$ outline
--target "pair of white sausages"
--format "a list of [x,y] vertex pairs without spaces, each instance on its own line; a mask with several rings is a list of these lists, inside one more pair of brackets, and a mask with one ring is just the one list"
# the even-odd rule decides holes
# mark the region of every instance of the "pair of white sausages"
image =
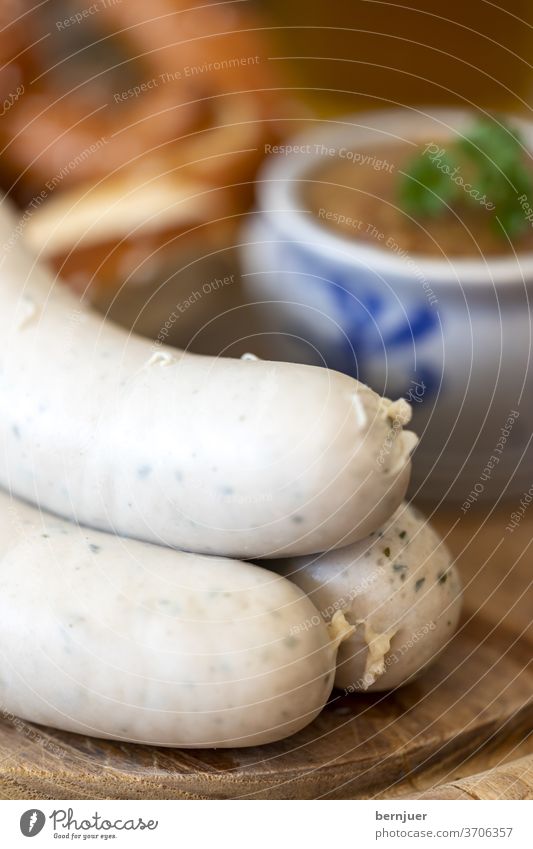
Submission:
[[249,558],[301,555],[343,546],[368,535],[388,518],[403,498],[410,474],[410,454],[417,437],[401,428],[410,419],[410,408],[403,400],[393,404],[350,377],[329,370],[294,364],[204,357],[164,348],[123,331],[87,309],[27,253],[14,232],[16,221],[3,201],[0,214],[0,484],[13,493],[63,517],[91,527],[194,552]]
[[279,569],[294,582],[257,566],[234,560],[184,553],[83,528],[43,513],[0,492],[0,704],[3,711],[35,722],[94,736],[175,747],[220,747],[260,745],[290,736],[313,720],[324,707],[334,683],[347,691],[394,688],[415,676],[443,649],[456,628],[460,607],[460,583],[446,548],[421,516],[405,504],[383,529],[367,540],[313,559],[299,558],[279,564]]
[[0,703],[2,710],[35,722],[94,736],[176,747],[219,747],[259,745],[287,737],[311,722],[324,707],[334,683],[347,691],[394,688],[415,676],[445,647],[457,624],[460,607],[460,583],[447,550],[421,516],[404,504],[386,527],[367,540],[313,559],[299,558],[279,564],[281,571],[295,583],[257,566],[233,560],[179,552],[82,528],[45,514],[0,492]]
[[[30,720],[96,736],[180,747],[259,745],[288,736],[310,722],[324,706],[333,686],[337,648],[353,631],[338,611],[327,628],[313,603],[292,583],[259,567],[233,560],[185,553],[147,544],[151,541],[196,552],[253,557],[274,557],[330,549],[325,560],[337,562],[335,549],[366,537],[388,518],[401,501],[408,482],[414,435],[401,430],[409,418],[408,405],[386,401],[349,377],[319,369],[281,363],[221,360],[159,349],[108,324],[84,309],[9,237],[12,217],[1,209],[0,232],[5,241],[0,272],[0,482],[11,491],[74,522],[65,522],[0,494],[0,693],[3,709]],[[77,522],[149,542],[139,542],[78,527]],[[357,672],[343,661],[349,680]],[[350,558],[351,545],[337,555]]]

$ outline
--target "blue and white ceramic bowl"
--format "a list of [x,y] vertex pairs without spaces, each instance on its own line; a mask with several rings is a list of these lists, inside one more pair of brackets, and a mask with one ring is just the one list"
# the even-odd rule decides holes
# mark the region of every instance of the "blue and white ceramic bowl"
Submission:
[[[516,497],[533,485],[532,451],[533,411],[530,296],[533,277],[533,254],[459,260],[446,256],[436,259],[403,253],[383,243],[375,245],[325,227],[303,206],[301,184],[314,179],[324,160],[323,148],[341,158],[361,159],[361,150],[375,152],[397,139],[425,142],[460,135],[472,120],[472,113],[460,110],[402,110],[359,114],[347,119],[321,122],[319,132],[294,140],[292,151],[285,149],[269,156],[258,180],[258,207],[249,217],[242,239],[244,278],[250,299],[269,302],[276,311],[279,329],[300,341],[301,359],[350,373],[392,398],[404,396],[414,404],[414,427],[422,438],[414,460],[414,490],[431,499],[446,497],[460,501],[464,513],[485,497]],[[533,149],[533,124],[516,120],[527,145]]]

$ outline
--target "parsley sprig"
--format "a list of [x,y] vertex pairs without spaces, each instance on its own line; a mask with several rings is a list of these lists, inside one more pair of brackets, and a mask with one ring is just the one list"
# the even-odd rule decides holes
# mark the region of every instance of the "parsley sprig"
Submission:
[[[449,214],[447,207],[459,208],[463,206],[478,207],[481,214],[486,214],[487,209],[494,209],[494,214],[490,216],[491,224],[502,237],[518,238],[529,226],[518,199],[523,195],[531,196],[533,192],[533,181],[531,173],[526,166],[523,143],[519,131],[503,123],[488,119],[480,119],[473,124],[463,137],[440,148],[436,145],[429,145],[409,162],[399,183],[399,199],[404,210],[415,217],[420,218]],[[468,192],[464,184],[472,188]]]

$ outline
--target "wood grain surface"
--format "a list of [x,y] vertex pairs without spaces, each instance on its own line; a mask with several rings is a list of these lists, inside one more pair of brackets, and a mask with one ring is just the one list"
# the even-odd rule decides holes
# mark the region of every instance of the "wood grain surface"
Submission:
[[520,801],[533,799],[533,755],[518,759],[511,763],[453,782],[419,794],[417,798],[451,800],[457,799],[468,800],[505,800]]
[[173,750],[112,743],[46,729],[5,715],[0,724],[0,797],[5,798],[130,798],[494,798],[499,792],[503,798],[526,798],[533,785],[530,760],[533,719],[533,687],[531,617],[533,506],[512,534],[505,529],[514,506],[510,503],[497,509],[483,508],[462,515],[460,508],[449,507],[430,516],[458,558],[465,585],[466,607],[461,628],[435,666],[410,686],[388,694],[342,696],[335,692],[323,713],[311,726],[289,739],[273,745],[239,750]]

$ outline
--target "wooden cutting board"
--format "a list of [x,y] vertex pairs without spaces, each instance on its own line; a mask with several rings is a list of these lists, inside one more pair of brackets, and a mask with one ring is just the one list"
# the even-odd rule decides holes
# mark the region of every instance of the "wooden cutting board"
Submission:
[[412,797],[417,792],[499,764],[517,754],[533,752],[527,740],[533,726],[533,641],[531,632],[533,508],[511,535],[505,528],[513,507],[504,505],[497,510],[480,509],[463,517],[459,508],[449,508],[432,517],[457,557],[465,582],[466,608],[461,627],[448,650],[420,680],[391,694],[341,696],[336,691],[320,717],[305,730],[283,742],[263,747],[234,750],[175,750],[111,743],[47,729],[5,716],[0,723],[0,798],[322,798]]

